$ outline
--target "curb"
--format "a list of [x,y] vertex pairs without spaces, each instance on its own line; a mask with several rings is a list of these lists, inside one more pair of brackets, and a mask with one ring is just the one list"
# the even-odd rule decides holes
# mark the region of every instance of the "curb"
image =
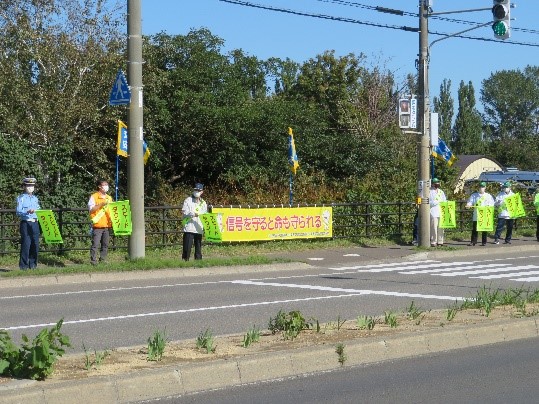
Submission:
[[[335,370],[341,368],[333,345],[322,345],[284,351],[248,355],[229,360],[223,359],[195,364],[175,365],[156,370],[143,370],[119,376],[99,376],[77,381],[60,381],[45,386],[35,381],[15,381],[0,387],[0,403],[42,404],[49,403],[72,403],[83,397],[85,403],[125,403],[186,394],[318,372]],[[386,337],[376,337],[359,340],[343,341],[347,359],[343,367],[359,366],[427,354],[535,337],[539,336],[538,324],[535,318],[493,320],[490,324],[473,325],[458,325],[451,329],[406,332],[401,335]]]

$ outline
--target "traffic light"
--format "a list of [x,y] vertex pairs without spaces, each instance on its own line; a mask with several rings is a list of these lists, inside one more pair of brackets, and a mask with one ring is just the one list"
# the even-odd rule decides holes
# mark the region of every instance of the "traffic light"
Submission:
[[410,128],[411,112],[410,99],[405,98],[407,99],[400,99],[399,102],[399,127],[403,129],[405,129]]
[[493,13],[493,23],[492,27],[494,32],[494,37],[497,39],[506,39],[510,37],[510,9],[511,7],[510,0],[493,0],[492,15]]

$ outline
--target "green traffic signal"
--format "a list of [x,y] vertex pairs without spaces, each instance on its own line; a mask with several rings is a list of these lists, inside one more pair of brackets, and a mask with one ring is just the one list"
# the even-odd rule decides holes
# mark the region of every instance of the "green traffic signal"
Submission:
[[507,33],[508,29],[508,28],[505,22],[501,21],[496,21],[492,26],[493,31],[496,36],[503,36]]

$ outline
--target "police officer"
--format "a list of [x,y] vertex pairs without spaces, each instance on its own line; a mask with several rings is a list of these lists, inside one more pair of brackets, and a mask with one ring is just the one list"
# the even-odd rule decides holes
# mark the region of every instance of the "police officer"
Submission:
[[39,248],[39,241],[40,231],[36,211],[40,209],[39,201],[37,197],[33,195],[37,180],[33,177],[27,177],[22,180],[23,193],[18,196],[16,202],[16,214],[20,219],[20,227],[19,225],[21,239],[20,240],[21,246],[20,253],[19,268],[22,270],[33,269],[37,268]]
[[202,214],[207,213],[207,204],[201,197],[203,190],[203,184],[196,182],[192,195],[186,198],[184,201],[182,209],[183,219],[183,244],[182,259],[188,261],[190,257],[193,243],[195,247],[195,260],[202,259],[201,247],[203,232],[203,225],[199,217]]

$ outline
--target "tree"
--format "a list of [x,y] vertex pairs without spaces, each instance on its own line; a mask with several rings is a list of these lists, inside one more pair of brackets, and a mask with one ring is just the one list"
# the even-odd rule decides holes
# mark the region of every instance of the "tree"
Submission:
[[454,128],[454,148],[453,152],[459,154],[482,154],[485,150],[482,133],[482,120],[480,115],[475,106],[475,95],[473,85],[470,81],[467,85],[461,80],[458,92],[458,96],[459,106]]
[[438,113],[439,123],[439,136],[449,145],[453,140],[452,125],[454,110],[454,101],[451,95],[451,80],[444,79],[440,87],[440,96],[433,99],[434,108],[434,112]]

